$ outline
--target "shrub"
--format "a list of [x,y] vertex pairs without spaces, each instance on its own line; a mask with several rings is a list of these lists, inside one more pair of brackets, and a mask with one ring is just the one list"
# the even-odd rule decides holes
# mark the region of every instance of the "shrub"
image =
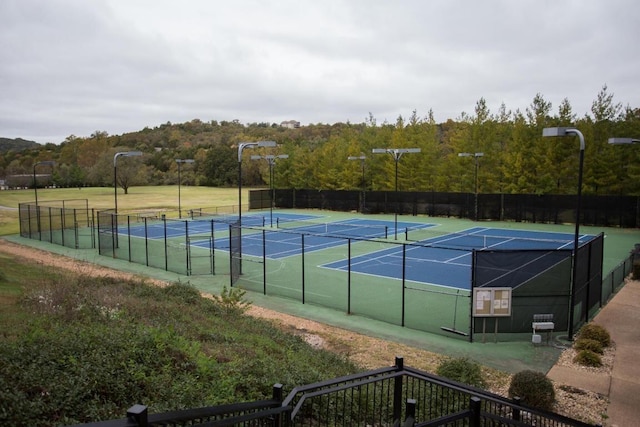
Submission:
[[574,349],[579,351],[582,350],[588,350],[598,354],[603,354],[603,348],[602,344],[598,341],[591,339],[585,338],[581,338],[577,340],[573,344]]
[[578,352],[573,361],[584,366],[598,367],[602,366],[602,362],[601,357],[597,354],[590,350],[585,349]]
[[453,358],[442,361],[436,371],[437,375],[456,381],[473,386],[481,388],[484,388],[486,384],[482,376],[482,373],[480,365],[466,358]]
[[[640,280],[640,262],[636,261],[634,261],[632,269],[632,274],[631,279],[634,280]],[[634,255],[637,256],[637,255],[638,254]]]
[[523,403],[529,406],[545,410],[552,410],[555,400],[555,393],[552,382],[542,373],[529,370],[525,370],[519,372],[514,375],[511,381],[508,393],[511,398],[515,397],[519,397]]
[[597,341],[603,346],[601,347],[607,347],[611,344],[611,340],[609,332],[603,327],[599,325],[592,323],[588,323],[581,328],[578,334],[578,339],[589,339]]

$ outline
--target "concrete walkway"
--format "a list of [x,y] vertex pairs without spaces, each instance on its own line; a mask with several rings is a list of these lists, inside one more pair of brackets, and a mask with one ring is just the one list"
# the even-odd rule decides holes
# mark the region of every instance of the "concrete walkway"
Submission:
[[616,347],[612,371],[610,375],[578,372],[570,368],[554,365],[548,373],[548,377],[557,382],[587,390],[593,391],[608,397],[610,402],[608,406],[606,426],[623,427],[640,425],[640,364],[637,359],[640,355],[640,281],[632,281],[624,285],[613,298],[595,317],[594,323],[601,325],[608,330]]

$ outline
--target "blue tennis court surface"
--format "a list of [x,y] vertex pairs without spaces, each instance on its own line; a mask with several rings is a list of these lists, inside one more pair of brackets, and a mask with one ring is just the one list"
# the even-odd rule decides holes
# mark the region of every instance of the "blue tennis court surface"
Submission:
[[[201,218],[190,220],[165,220],[167,221],[156,220],[149,224],[136,224],[128,227],[129,233],[132,237],[136,237],[152,239],[161,239],[165,237],[165,228],[167,238],[173,238],[185,236],[188,229],[189,235],[202,234],[220,233],[229,231],[229,224],[236,222],[239,216],[235,216],[225,216]],[[261,227],[265,225],[266,219],[264,215],[256,214],[242,215],[242,222],[243,226],[252,227],[252,226]],[[278,214],[278,217],[289,220],[309,220],[317,218],[319,216],[310,215],[288,214]],[[119,233],[127,233],[127,226],[119,224]],[[228,241],[226,246],[228,249]]]
[[[451,233],[418,242],[419,246],[407,245],[404,257],[406,266],[404,274],[407,281],[464,289],[470,289],[471,279],[471,254],[473,249],[552,249],[572,249],[574,235],[565,233],[557,233],[476,227],[460,233]],[[393,247],[352,258],[350,267],[352,272],[398,279],[402,279],[403,247],[399,245]],[[322,265],[321,267],[345,271],[349,268],[348,259]],[[583,235],[580,239],[581,244],[590,240],[595,236]]]
[[[264,246],[263,242],[263,234],[259,229],[252,233],[243,229],[242,240],[242,254],[263,257],[263,250],[269,259],[279,259],[291,256],[296,256],[302,254],[302,238],[300,234],[304,234],[304,252],[316,251],[347,244],[349,238],[359,239],[366,238],[384,238],[389,229],[395,225],[393,221],[352,219],[328,223],[313,223],[295,222],[291,228],[267,230],[264,233]],[[398,222],[398,227],[429,227],[434,225],[409,222]],[[229,245],[228,239],[215,239],[214,248],[228,249]],[[208,242],[198,242],[199,246],[207,247]],[[321,216],[312,219],[321,219]]]

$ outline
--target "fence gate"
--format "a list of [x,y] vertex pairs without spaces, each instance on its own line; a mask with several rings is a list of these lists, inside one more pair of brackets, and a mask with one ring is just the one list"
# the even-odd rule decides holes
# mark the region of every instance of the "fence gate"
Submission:
[[229,225],[230,251],[230,267],[231,287],[236,284],[242,271],[241,237],[241,229],[240,222],[236,221],[235,223]]
[[99,211],[97,215],[98,229],[98,240],[99,254],[114,257],[115,259],[115,251],[118,231],[117,228],[117,216],[112,209],[105,211]]

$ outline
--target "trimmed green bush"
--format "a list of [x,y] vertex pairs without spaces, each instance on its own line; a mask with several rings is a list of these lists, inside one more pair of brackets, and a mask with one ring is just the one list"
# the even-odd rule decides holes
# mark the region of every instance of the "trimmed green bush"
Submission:
[[573,361],[584,366],[597,367],[602,366],[602,361],[600,356],[594,352],[590,350],[585,349],[578,352],[576,356],[574,357]]
[[602,344],[598,341],[591,339],[583,338],[579,338],[581,339],[576,340],[573,345],[574,349],[579,351],[582,350],[588,350],[598,354],[603,354],[603,348]]
[[604,347],[610,346],[611,340],[609,332],[603,327],[594,323],[588,323],[581,328],[578,334],[578,339],[589,339],[597,341]]
[[508,392],[510,398],[519,397],[524,404],[533,407],[545,410],[552,410],[555,400],[555,391],[552,382],[542,373],[529,370],[517,372],[512,378]]
[[437,375],[459,382],[480,388],[484,388],[486,384],[482,376],[482,373],[480,365],[466,358],[453,358],[442,361],[436,371]]

